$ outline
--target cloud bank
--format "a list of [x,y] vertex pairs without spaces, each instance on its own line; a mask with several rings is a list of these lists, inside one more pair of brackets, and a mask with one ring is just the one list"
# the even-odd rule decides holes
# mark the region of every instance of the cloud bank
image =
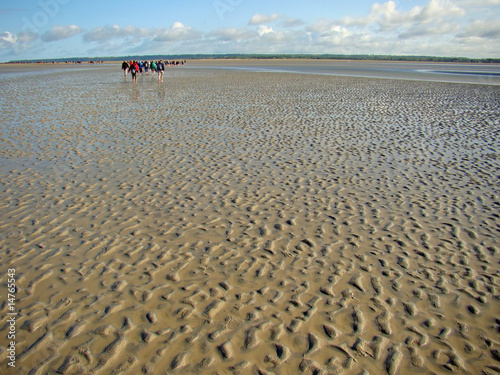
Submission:
[[43,34],[40,38],[45,42],[52,42],[69,38],[76,35],[80,34],[83,30],[79,26],[73,25],[67,26],[54,26],[48,31]]
[[394,0],[376,3],[358,17],[345,16],[341,18],[322,18],[307,22],[301,19],[278,13],[267,14],[255,13],[244,26],[201,31],[178,20],[169,27],[157,28],[143,28],[136,26],[107,25],[86,30],[77,25],[55,26],[40,35],[26,32],[16,34],[6,31],[0,35],[0,56],[21,54],[46,42],[56,44],[71,37],[81,47],[81,52],[72,54],[82,56],[89,53],[95,56],[103,55],[201,53],[303,53],[431,55],[444,56],[500,57],[500,25],[496,20],[500,12],[500,0],[428,0],[425,5],[404,9],[398,6]]

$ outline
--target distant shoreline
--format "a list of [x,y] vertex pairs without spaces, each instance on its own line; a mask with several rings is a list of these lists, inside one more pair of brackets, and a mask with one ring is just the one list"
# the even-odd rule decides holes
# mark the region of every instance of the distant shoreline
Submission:
[[348,55],[326,54],[279,54],[275,55],[259,54],[181,54],[177,55],[147,55],[141,56],[137,55],[123,56],[87,57],[80,57],[49,59],[17,60],[1,63],[2,64],[61,63],[91,63],[114,62],[126,60],[156,60],[160,59],[169,60],[266,60],[274,60],[278,59],[283,60],[297,59],[308,60],[345,60],[368,61],[418,62],[430,62],[483,63],[500,63],[500,58],[478,58],[456,57],[418,56],[394,55]]
[[[366,78],[399,79],[404,80],[495,85],[500,86],[500,64],[463,63],[394,61],[345,60],[291,59],[197,59],[187,60],[184,64],[179,65],[179,69],[216,69],[236,70],[265,73],[285,73]],[[93,70],[103,70],[121,72],[121,61],[105,61],[98,64],[83,63],[77,64],[56,62],[52,63],[26,64],[0,64],[0,73],[46,72]]]

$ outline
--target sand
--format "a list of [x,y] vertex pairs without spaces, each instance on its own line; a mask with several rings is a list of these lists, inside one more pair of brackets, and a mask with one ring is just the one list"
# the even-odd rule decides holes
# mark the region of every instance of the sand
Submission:
[[[169,68],[163,85],[145,77],[136,86],[124,81],[119,67],[107,66],[93,69],[0,75],[2,90],[0,118],[0,273],[2,281],[0,372],[8,374],[494,374],[500,373],[500,285],[499,250],[500,90],[499,86],[209,69]],[[9,369],[6,349],[9,329],[6,283],[8,268],[16,271],[16,369]]]

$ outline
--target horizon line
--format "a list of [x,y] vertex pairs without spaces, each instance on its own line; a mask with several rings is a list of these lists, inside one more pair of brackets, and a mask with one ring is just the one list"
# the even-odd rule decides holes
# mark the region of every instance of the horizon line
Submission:
[[289,59],[293,58],[302,59],[327,59],[350,60],[371,60],[420,61],[449,62],[477,62],[500,63],[500,57],[488,58],[474,58],[454,56],[411,55],[365,54],[335,54],[287,53],[270,54],[252,53],[223,53],[205,54],[188,53],[184,54],[152,54],[109,56],[97,56],[49,58],[37,59],[29,59],[11,60],[1,64],[10,63],[55,62],[76,61],[118,61],[131,59],[136,60],[142,58],[160,58],[171,57],[171,59],[184,59],[189,58],[194,60],[199,59],[226,59],[230,58],[241,59],[249,58],[260,59]]

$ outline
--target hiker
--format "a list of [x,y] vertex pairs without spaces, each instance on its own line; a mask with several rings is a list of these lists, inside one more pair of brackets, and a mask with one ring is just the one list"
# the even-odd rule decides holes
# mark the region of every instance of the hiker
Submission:
[[139,67],[136,61],[132,61],[130,65],[129,70],[132,75],[132,82],[135,83],[133,82],[137,83],[137,75],[139,71]]
[[156,65],[155,61],[151,61],[150,65],[151,69],[151,73],[154,78],[154,75],[156,71]]
[[157,63],[158,81],[159,83],[161,78],[161,82],[163,82],[163,78],[164,74],[165,66],[162,60],[158,60],[160,61]]
[[125,79],[127,76],[127,71],[129,67],[129,64],[125,61],[123,61],[122,65],[122,69],[124,72]]

